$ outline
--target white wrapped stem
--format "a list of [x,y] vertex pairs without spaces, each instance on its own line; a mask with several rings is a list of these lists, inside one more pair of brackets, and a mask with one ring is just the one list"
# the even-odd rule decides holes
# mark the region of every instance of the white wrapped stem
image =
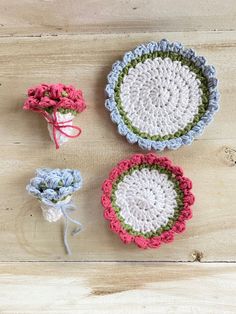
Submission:
[[46,203],[41,202],[41,206],[42,212],[44,219],[50,222],[55,222],[59,220],[63,215],[63,213],[61,209],[61,206],[68,204],[71,200],[71,197],[73,196],[68,196],[65,200],[61,201],[57,201],[59,202],[55,203],[55,206],[44,204]]
[[49,201],[48,204],[45,202],[41,202],[41,206],[43,215],[45,219],[46,220],[50,222],[54,222],[58,221],[61,217],[64,217],[65,222],[64,235],[64,243],[66,250],[67,254],[71,255],[71,250],[69,245],[68,242],[67,235],[68,237],[68,223],[70,222],[74,223],[77,227],[72,231],[72,235],[76,235],[81,231],[82,227],[81,223],[78,220],[71,218],[67,211],[76,207],[71,201],[72,196],[68,196],[65,200],[61,201],[58,201],[58,202],[54,204]]
[[[75,116],[71,113],[69,113],[63,114],[57,111],[56,113],[57,123],[62,126],[64,125],[68,125],[68,127],[65,127],[61,128],[62,131],[69,135],[73,135],[75,131],[74,132],[74,128],[69,127],[73,125],[73,121],[72,121]],[[64,135],[60,130],[55,129],[55,133],[58,144],[60,146],[69,140],[69,137]],[[54,126],[52,124],[48,123],[48,129],[51,140],[55,143],[53,130],[54,128]],[[54,119],[54,117],[52,114],[52,119]]]

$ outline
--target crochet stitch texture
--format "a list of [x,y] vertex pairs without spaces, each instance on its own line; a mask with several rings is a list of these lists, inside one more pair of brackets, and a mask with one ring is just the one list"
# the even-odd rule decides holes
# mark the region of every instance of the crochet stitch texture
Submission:
[[28,89],[28,97],[24,103],[23,109],[32,111],[40,113],[44,117],[48,123],[49,134],[51,138],[55,143],[57,149],[71,138],[75,138],[81,135],[81,129],[77,126],[73,126],[73,119],[77,113],[79,113],[85,110],[86,106],[81,90],[75,89],[72,85],[56,84],[47,84],[43,83],[33,88]]
[[185,229],[185,221],[192,217],[191,207],[194,202],[194,196],[191,191],[192,187],[192,182],[184,176],[181,168],[173,165],[168,158],[150,153],[146,155],[140,154],[133,155],[130,159],[121,161],[110,173],[109,178],[104,182],[102,187],[103,193],[101,200],[104,210],[104,216],[110,223],[110,227],[112,231],[118,234],[122,241],[126,244],[134,242],[139,248],[157,248],[163,243],[168,243],[174,241],[174,234],[183,232]]
[[77,208],[72,201],[72,194],[76,191],[80,189],[82,185],[82,178],[78,170],[66,169],[57,169],[43,168],[36,170],[36,176],[30,180],[30,184],[26,188],[29,193],[40,201],[42,212],[44,219],[50,222],[54,222],[58,221],[62,217],[64,217],[65,224],[64,233],[64,243],[67,254],[71,254],[70,246],[69,246],[67,238],[68,230],[68,225],[70,221],[77,226],[72,232],[72,235],[75,235],[79,233],[82,227],[81,223],[77,220],[72,218],[69,214],[70,211]]
[[197,56],[193,50],[184,48],[180,43],[175,42],[171,43],[164,39],[159,42],[151,42],[147,44],[143,44],[125,54],[122,61],[118,61],[112,65],[112,70],[108,76],[108,83],[106,87],[108,97],[105,103],[106,108],[110,111],[112,121],[118,125],[118,132],[126,137],[130,143],[137,143],[141,148],[149,150],[161,150],[165,148],[176,149],[185,144],[191,144],[194,138],[202,133],[205,127],[212,119],[219,106],[219,94],[217,90],[217,81],[214,67],[206,64],[206,59],[201,56]]
[[54,108],[63,114],[69,113],[69,112],[74,114],[79,113],[85,110],[86,106],[83,96],[82,91],[78,89],[76,89],[71,85],[65,85],[60,83],[58,84],[47,84],[43,83],[35,87],[28,89],[28,97],[24,103],[23,109],[27,110],[38,111],[39,109],[43,109],[49,113],[53,112]]
[[82,178],[80,172],[81,171],[69,169],[59,169],[41,168],[36,170],[36,176],[30,180],[30,184],[26,187],[28,192],[33,196],[37,198],[42,202],[47,204],[50,202],[55,205],[58,201],[63,201],[66,197],[73,195],[71,194],[80,189],[82,185]]

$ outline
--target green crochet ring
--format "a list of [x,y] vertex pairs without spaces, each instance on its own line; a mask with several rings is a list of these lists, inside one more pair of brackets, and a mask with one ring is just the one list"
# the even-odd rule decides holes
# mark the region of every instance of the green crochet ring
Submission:
[[111,73],[108,76],[108,83],[106,87],[106,91],[108,96],[105,106],[111,113],[111,118],[113,122],[117,123],[119,133],[127,138],[130,143],[138,143],[141,148],[148,149],[162,150],[166,147],[170,149],[176,149],[185,144],[190,144],[197,135],[201,134],[206,125],[211,121],[214,114],[218,109],[219,94],[217,90],[217,81],[214,67],[207,65],[204,57],[196,56],[195,52],[191,49],[185,49],[180,43],[169,43],[166,39],[157,43],[153,42],[148,44],[139,46],[132,51],[126,53],[122,61],[118,61],[113,65]]

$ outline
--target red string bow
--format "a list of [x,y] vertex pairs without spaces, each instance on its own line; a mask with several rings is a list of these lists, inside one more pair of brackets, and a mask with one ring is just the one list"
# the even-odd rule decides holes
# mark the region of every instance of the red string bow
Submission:
[[[77,126],[66,124],[69,123],[73,120],[71,119],[66,121],[60,122],[59,121],[58,123],[56,111],[57,113],[57,108],[54,108],[53,114],[51,115],[45,111],[40,109],[36,109],[36,107],[33,111],[39,112],[46,120],[48,123],[52,125],[53,129],[53,136],[56,147],[56,149],[59,149],[60,145],[59,146],[58,140],[56,135],[56,131],[58,131],[65,136],[69,138],[75,138],[81,135],[82,129]],[[66,128],[70,128],[78,131],[77,132],[73,135],[66,133],[63,129]]]

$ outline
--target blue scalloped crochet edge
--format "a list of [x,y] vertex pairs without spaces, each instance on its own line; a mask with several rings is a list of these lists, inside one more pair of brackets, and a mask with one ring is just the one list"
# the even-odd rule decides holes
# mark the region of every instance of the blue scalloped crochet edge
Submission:
[[[182,44],[177,42],[170,42],[163,38],[160,42],[151,42],[137,46],[133,51],[126,52],[122,61],[116,61],[112,66],[112,70],[107,77],[108,83],[105,89],[108,97],[105,102],[105,106],[110,112],[111,120],[117,124],[119,133],[127,138],[128,142],[133,144],[136,143],[143,149],[148,150],[154,150],[161,151],[166,148],[171,149],[177,149],[183,145],[190,145],[194,139],[202,134],[205,128],[213,119],[214,114],[219,110],[219,100],[220,96],[217,87],[218,81],[216,77],[216,72],[214,67],[206,64],[206,59],[202,56],[196,56],[194,49],[185,49]],[[208,108],[199,122],[188,132],[180,137],[164,141],[156,141],[145,139],[131,131],[124,122],[117,108],[117,105],[114,96],[114,90],[120,73],[128,63],[129,63],[134,59],[145,54],[151,53],[156,51],[169,51],[177,53],[189,59],[195,63],[195,65],[202,69],[205,76],[208,80],[208,85],[210,94]]]

